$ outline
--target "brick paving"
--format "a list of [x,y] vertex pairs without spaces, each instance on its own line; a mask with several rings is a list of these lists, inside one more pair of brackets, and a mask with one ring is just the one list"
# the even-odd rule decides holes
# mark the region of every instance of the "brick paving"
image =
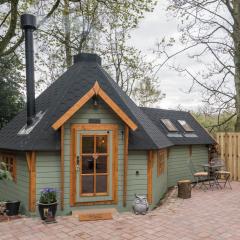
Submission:
[[224,240],[228,239],[235,240],[240,240],[240,182],[232,182],[233,190],[228,189],[211,191],[193,190],[191,199],[184,200],[176,198],[176,194],[174,192],[162,206],[149,213],[145,216],[136,216],[131,213],[125,213],[119,214],[112,220],[84,222],[79,222],[76,218],[70,217],[57,217],[57,224],[45,225],[37,218],[25,218],[12,221],[0,223],[0,239],[14,240],[12,239],[27,240],[76,239],[87,239],[98,240],[102,239],[117,240],[130,240],[128,239],[142,240],[146,239],[159,240]]

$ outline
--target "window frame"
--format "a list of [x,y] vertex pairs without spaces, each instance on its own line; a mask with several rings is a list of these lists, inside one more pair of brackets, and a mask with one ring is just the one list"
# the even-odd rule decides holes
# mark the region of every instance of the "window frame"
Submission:
[[[194,130],[187,121],[183,119],[178,119],[180,120],[177,120],[180,125],[184,130],[186,132],[194,132]],[[186,126],[184,126],[185,124]],[[187,126],[187,128],[185,127]]]
[[[6,168],[8,172],[9,171],[11,175],[14,182],[16,183],[17,177],[16,160],[16,155],[11,153],[6,153],[0,152],[0,162],[2,162],[6,164]],[[11,162],[12,160],[12,164]]]
[[[178,132],[178,129],[177,128],[172,121],[168,118],[162,118],[160,119],[165,128],[170,132]],[[170,124],[170,129],[168,125],[168,124]],[[166,123],[167,120],[168,123]],[[171,129],[172,128],[174,129]]]
[[[109,162],[109,134],[95,133],[93,134],[80,134],[80,196],[85,197],[105,196],[109,195],[109,177],[110,173]],[[83,167],[82,169],[83,163],[83,156],[92,156],[94,160],[94,166],[93,173],[82,173]],[[85,136],[89,137],[93,136],[94,138],[94,146],[93,153],[83,153],[82,149],[83,141],[82,142],[83,137],[87,137]],[[83,176],[93,176],[93,192],[91,193],[84,193],[83,190]],[[97,186],[96,182],[97,176],[107,176],[107,191],[105,192],[97,192],[96,190]],[[97,146],[97,142],[96,140],[98,136],[104,136],[106,137],[107,147],[107,152],[105,153],[98,153],[96,152]],[[106,173],[97,173],[96,170],[96,166],[97,158],[100,156],[106,156],[106,162],[107,166],[106,167]]]
[[157,153],[157,176],[159,176],[163,174],[165,169],[165,162],[167,158],[167,150],[165,149],[161,150],[158,150]]

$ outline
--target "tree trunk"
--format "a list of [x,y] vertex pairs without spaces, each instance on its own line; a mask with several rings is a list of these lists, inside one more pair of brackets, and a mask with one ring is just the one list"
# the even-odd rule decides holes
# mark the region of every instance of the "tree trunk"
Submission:
[[233,29],[234,52],[234,56],[235,74],[234,78],[236,94],[235,99],[235,104],[237,117],[235,125],[235,131],[240,131],[240,24],[240,5],[239,0],[235,0],[233,6],[233,10],[235,14],[235,19]]
[[64,8],[63,15],[64,19],[65,37],[65,45],[66,63],[68,69],[73,63],[72,62],[72,53],[70,45],[70,37],[71,39],[70,26],[69,4],[69,0],[64,0]]

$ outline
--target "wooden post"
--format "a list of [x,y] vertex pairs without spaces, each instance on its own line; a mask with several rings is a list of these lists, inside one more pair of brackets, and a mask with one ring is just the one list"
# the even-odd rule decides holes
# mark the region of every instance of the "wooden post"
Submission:
[[26,155],[28,167],[29,177],[29,211],[34,212],[35,212],[36,206],[36,154],[33,150],[32,152],[27,152]]
[[127,183],[128,167],[128,148],[129,132],[129,128],[126,124],[125,126],[124,135],[124,172],[123,189],[123,206],[126,207],[127,191]]
[[70,152],[70,206],[73,207],[75,202],[75,196],[76,186],[76,169],[75,156],[76,156],[75,152],[76,136],[75,137],[76,133],[75,130],[72,126],[71,131],[71,135]]
[[152,202],[152,173],[153,157],[153,152],[151,149],[149,152],[148,150],[148,154],[147,169],[147,195],[148,203],[151,204]]
[[64,170],[65,172],[64,163],[64,125],[62,125],[61,128],[61,209],[63,212],[64,208]]

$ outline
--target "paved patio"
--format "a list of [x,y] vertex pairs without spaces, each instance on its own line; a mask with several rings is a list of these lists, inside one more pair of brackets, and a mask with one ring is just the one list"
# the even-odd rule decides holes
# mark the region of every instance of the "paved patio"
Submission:
[[221,240],[223,239],[240,240],[240,183],[234,182],[232,184],[233,190],[228,189],[210,191],[194,190],[192,194],[192,198],[187,200],[177,199],[176,194],[172,194],[162,206],[145,216],[136,216],[130,213],[124,213],[117,216],[112,220],[92,222],[80,222],[76,219],[72,217],[61,217],[57,218],[58,223],[51,225],[43,225],[39,219],[24,218],[23,219],[0,223],[0,240],[6,239],[10,240],[15,239],[31,239],[35,240],[42,239],[46,240],[51,239],[91,239],[95,240],[102,239],[109,239],[113,240],[122,239],[126,240],[129,239],[141,240],[145,239],[176,240],[190,240],[205,239],[210,240],[217,239]]

